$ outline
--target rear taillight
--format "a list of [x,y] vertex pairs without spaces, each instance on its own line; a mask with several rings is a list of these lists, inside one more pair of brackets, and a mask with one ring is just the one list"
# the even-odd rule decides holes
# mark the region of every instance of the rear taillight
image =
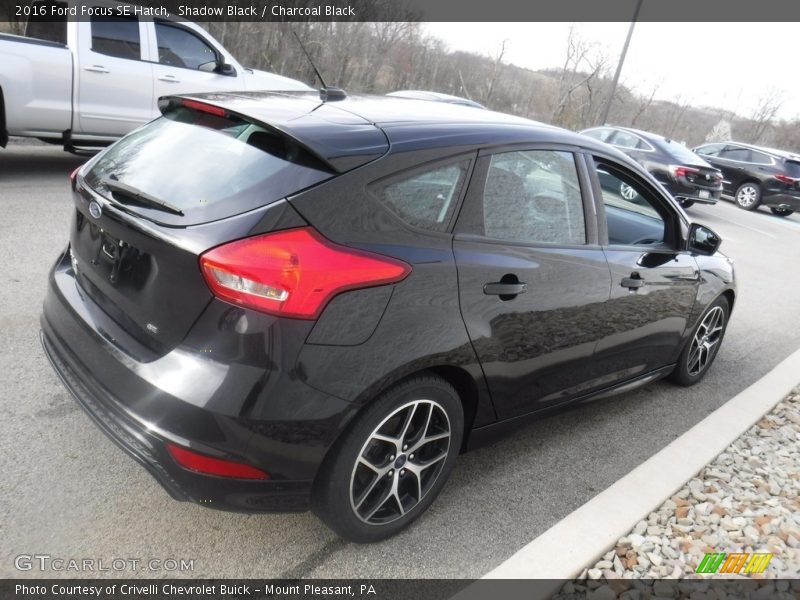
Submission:
[[308,226],[243,239],[213,249],[200,256],[201,269],[208,284],[216,296],[233,303],[280,316],[303,319],[316,319],[332,297],[344,291],[370,287],[402,281],[411,271],[411,267],[402,261],[334,244]]
[[72,171],[69,176],[69,179],[72,190],[75,191],[76,187],[77,176],[83,164]]
[[676,178],[685,177],[690,174],[697,174],[700,172],[699,169],[685,166],[671,165],[670,169],[672,173]]
[[781,182],[789,185],[793,185],[798,180],[792,177],[788,176],[784,174],[775,174],[774,176],[777,180]]
[[238,462],[220,459],[201,454],[175,444],[167,443],[166,447],[173,459],[183,468],[200,473],[205,474],[231,478],[263,480],[269,479],[269,474],[253,466]]

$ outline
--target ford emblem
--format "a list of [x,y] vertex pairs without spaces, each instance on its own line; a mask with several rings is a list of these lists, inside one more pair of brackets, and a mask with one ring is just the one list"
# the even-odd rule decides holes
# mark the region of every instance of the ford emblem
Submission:
[[102,215],[102,209],[100,205],[95,201],[91,201],[88,208],[90,215],[95,219],[99,219]]

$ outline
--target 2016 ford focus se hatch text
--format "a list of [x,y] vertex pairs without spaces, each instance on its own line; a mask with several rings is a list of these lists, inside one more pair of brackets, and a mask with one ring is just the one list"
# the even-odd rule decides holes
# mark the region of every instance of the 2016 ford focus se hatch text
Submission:
[[52,269],[41,322],[43,346],[58,375],[98,426],[151,473],[174,498],[222,509],[253,512],[312,510],[340,535],[362,543],[391,536],[422,514],[442,489],[460,452],[485,442],[516,424],[566,405],[630,389],[666,375],[686,386],[702,380],[718,353],[735,300],[734,272],[713,231],[691,222],[653,177],[613,147],[580,135],[519,118],[472,108],[400,98],[354,97],[325,102],[314,93],[252,93],[191,95],[161,99],[162,116],[97,155],[72,176],[74,209],[69,244]]

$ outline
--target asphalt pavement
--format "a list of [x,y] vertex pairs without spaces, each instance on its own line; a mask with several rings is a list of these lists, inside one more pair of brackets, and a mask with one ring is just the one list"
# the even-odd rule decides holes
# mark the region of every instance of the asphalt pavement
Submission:
[[88,571],[84,576],[303,577],[479,577],[632,469],[767,372],[800,346],[800,215],[779,219],[764,208],[749,214],[724,201],[713,207],[695,206],[687,211],[694,219],[715,229],[724,239],[722,251],[734,259],[740,291],[725,341],[710,373],[700,385],[688,389],[661,382],[543,419],[492,446],[462,456],[440,499],[408,530],[382,544],[358,545],[342,542],[311,514],[247,515],[220,512],[171,500],[149,474],[110,442],[77,406],[52,371],[40,348],[38,320],[50,265],[65,246],[72,208],[66,175],[83,160],[54,147],[14,144],[0,151],[0,263],[5,272],[0,287],[0,474],[0,577],[77,576],[76,571],[18,571],[13,564],[18,555],[45,554],[55,558],[95,559],[108,567],[113,559],[194,559],[194,569],[183,573],[161,570]]

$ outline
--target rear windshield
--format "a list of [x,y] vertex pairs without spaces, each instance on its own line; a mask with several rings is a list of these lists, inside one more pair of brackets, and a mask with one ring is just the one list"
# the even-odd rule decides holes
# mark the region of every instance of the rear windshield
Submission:
[[785,163],[786,174],[791,177],[796,178],[800,178],[800,162],[788,160]]
[[669,153],[681,162],[691,164],[702,163],[703,159],[696,154],[691,150],[682,144],[673,140],[664,140],[664,143]]
[[[154,121],[119,141],[101,155],[85,177],[86,184],[100,193],[126,206],[128,210],[167,225],[184,226],[207,222],[239,214],[284,198],[332,177],[332,173],[316,158],[289,138],[275,131],[236,117],[220,116],[181,107]],[[138,202],[128,193],[119,193],[120,183],[127,190],[132,190],[170,206],[169,212],[150,203]]]

